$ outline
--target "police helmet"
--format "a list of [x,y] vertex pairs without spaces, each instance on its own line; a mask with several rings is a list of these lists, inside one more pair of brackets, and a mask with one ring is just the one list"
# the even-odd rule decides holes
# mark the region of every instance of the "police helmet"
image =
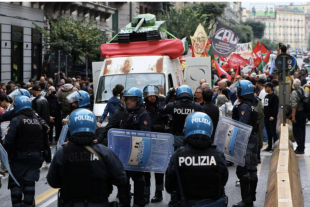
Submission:
[[191,88],[187,85],[183,85],[179,86],[176,92],[176,95],[177,99],[184,98],[188,98],[192,99],[193,98],[193,94]]
[[146,98],[149,96],[152,96],[153,95],[157,97],[159,96],[159,88],[155,85],[148,85],[144,87],[143,92],[143,97]]
[[252,94],[254,93],[254,87],[252,83],[253,82],[251,82],[247,80],[239,80],[235,85],[235,86],[237,89],[238,96],[241,97],[245,95]]
[[16,97],[20,96],[24,95],[22,96],[28,96],[26,97],[30,98],[30,93],[25,89],[16,89],[13,91],[8,95],[10,99],[11,98],[13,101],[17,98]]
[[78,106],[79,108],[84,107],[90,105],[90,97],[88,93],[82,90],[78,90],[80,91],[76,91],[70,94],[66,97],[68,102],[70,103],[70,104],[74,102],[78,102]]
[[189,115],[188,115],[185,121],[184,130],[185,139],[191,135],[196,134],[207,135],[205,136],[211,137],[211,136],[213,129],[213,123],[210,117],[206,114],[202,112],[195,112]]
[[71,135],[73,135],[79,132],[89,132],[95,134],[96,124],[96,117],[90,110],[82,108],[81,109],[77,109],[73,111],[70,115],[69,123],[69,127]]
[[24,109],[30,109],[32,108],[32,104],[30,99],[26,96],[22,95],[16,97],[13,106],[14,104],[14,113],[16,114],[20,111]]
[[142,97],[142,93],[140,89],[135,87],[131,87],[133,88],[130,88],[126,90],[125,91],[124,95],[125,101],[125,105],[126,107],[126,102],[127,98],[134,97],[136,98],[137,104],[135,108],[134,109],[140,108],[139,107],[143,102]]

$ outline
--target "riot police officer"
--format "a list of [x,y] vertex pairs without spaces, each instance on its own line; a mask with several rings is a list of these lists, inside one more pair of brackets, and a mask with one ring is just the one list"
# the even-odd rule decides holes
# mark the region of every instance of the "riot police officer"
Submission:
[[185,141],[184,139],[185,147],[180,149],[172,155],[166,174],[166,183],[165,185],[167,192],[171,194],[175,191],[177,191],[177,199],[176,203],[181,204],[180,206],[208,206],[212,204],[212,206],[221,207],[227,206],[227,201],[224,189],[228,179],[228,171],[225,158],[223,153],[218,151],[215,146],[212,145],[212,140],[211,138],[213,127],[212,119],[204,113],[200,112],[196,112],[189,115],[186,119],[184,129]]
[[52,162],[47,176],[47,180],[50,186],[54,188],[60,188],[60,196],[58,202],[63,207],[69,206],[82,207],[109,207],[108,199],[109,195],[112,191],[112,184],[117,185],[125,185],[127,181],[125,171],[122,164],[119,159],[111,150],[100,144],[94,144],[96,124],[96,117],[89,109],[77,109],[70,114],[70,129],[71,135],[67,144],[57,151]]
[[245,163],[245,167],[237,166],[236,173],[240,181],[241,193],[242,201],[232,206],[234,207],[252,207],[253,203],[256,199],[256,189],[258,180],[257,173],[257,166],[258,162],[257,158],[258,146],[258,137],[257,132],[258,128],[257,123],[258,116],[257,107],[257,100],[254,95],[254,87],[250,81],[246,80],[241,80],[236,83],[237,91],[237,95],[239,99],[240,104],[236,105],[233,110],[233,114],[232,118],[239,121],[252,126],[253,128],[248,142]]
[[[196,103],[193,99],[193,95],[192,91],[190,87],[186,85],[182,85],[176,89],[176,92],[174,88],[169,91],[168,94],[165,99],[162,103],[159,111],[165,114],[169,114],[173,115],[173,118],[172,133],[174,136],[174,144],[177,148],[183,146],[184,135],[183,134],[183,128],[187,115],[198,111],[203,112],[203,110],[200,104]],[[176,93],[176,101],[172,103],[169,103],[170,99],[174,96],[174,93]]]
[[[135,87],[133,87],[126,90],[124,95],[125,99],[125,114],[120,124],[121,129],[139,130],[146,131],[151,131],[151,121],[149,113],[142,107],[143,99],[141,90]],[[134,206],[141,207],[145,206],[144,195],[144,191],[145,183],[144,176],[143,172],[126,171],[128,182],[127,180],[127,185],[118,187],[119,193],[119,198],[121,206],[125,206],[126,207],[130,206],[130,194],[129,190],[130,190],[129,180],[131,177],[134,182]]]
[[[17,97],[22,95],[24,96],[28,96],[26,97],[30,98],[30,94],[27,90],[23,89],[17,89],[13,91],[8,95],[8,97],[10,102],[14,102],[16,98]],[[0,114],[0,122],[6,121],[10,121],[13,117],[14,119],[15,114],[13,110],[8,110],[8,111],[2,114]],[[11,104],[11,107],[13,107],[13,104]]]
[[31,108],[31,100],[26,96],[17,96],[14,102],[14,109],[15,117],[11,120],[7,134],[5,138],[4,146],[8,153],[11,159],[10,161],[11,171],[21,186],[19,186],[13,181],[11,177],[9,179],[9,187],[11,191],[12,206],[34,206],[35,186],[35,181],[38,181],[40,176],[40,168],[44,160],[47,162],[51,162],[51,152],[47,136],[41,124]]
[[90,97],[88,93],[83,90],[78,90],[80,91],[76,91],[70,94],[66,97],[67,100],[70,105],[71,112],[76,109],[79,108],[85,108],[89,109],[90,107]]
[[[151,118],[151,122],[152,132],[165,132],[165,127],[168,123],[169,119],[168,115],[163,114],[159,112],[159,88],[155,85],[148,85],[143,89],[144,105],[144,106]],[[156,187],[155,195],[151,200],[152,203],[156,203],[162,201],[163,197],[162,198],[163,184],[164,174],[160,173],[155,173],[155,177]],[[145,187],[145,203],[149,203],[150,196],[151,178],[151,174],[148,172],[144,173],[144,174],[146,186]]]

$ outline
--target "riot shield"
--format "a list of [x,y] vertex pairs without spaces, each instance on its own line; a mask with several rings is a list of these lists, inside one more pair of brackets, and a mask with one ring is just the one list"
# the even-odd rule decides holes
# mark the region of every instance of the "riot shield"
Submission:
[[241,122],[225,117],[221,117],[218,123],[214,139],[214,143],[219,151],[223,152],[227,160],[228,160],[241,166],[245,166],[245,159],[247,147],[250,135],[252,130],[252,126],[247,125]]
[[165,173],[169,163],[170,158],[173,153],[173,134],[141,131],[126,130],[120,129],[110,129],[108,132],[108,146],[120,159],[124,166],[125,170],[134,171]]
[[12,173],[10,167],[8,157],[8,155],[6,151],[3,147],[1,143],[0,144],[0,155],[1,161],[11,176],[17,185],[20,186],[20,185]]
[[[62,130],[57,143],[57,147],[55,152],[56,154],[57,149],[59,149],[63,144],[66,140],[67,138],[67,134],[69,129],[68,124],[67,122],[62,128]],[[69,120],[70,116],[69,115],[65,118],[68,120]]]

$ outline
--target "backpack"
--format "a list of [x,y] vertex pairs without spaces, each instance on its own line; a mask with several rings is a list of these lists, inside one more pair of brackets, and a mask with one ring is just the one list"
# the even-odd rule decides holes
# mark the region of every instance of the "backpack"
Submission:
[[310,112],[310,99],[309,95],[307,98],[304,94],[304,90],[300,90],[303,92],[301,94],[299,90],[295,90],[297,94],[300,99],[300,102],[302,102],[304,107],[304,113],[305,111],[308,115]]
[[65,91],[61,89],[61,93],[59,99],[59,100],[61,104],[61,110],[66,113],[69,113],[71,109],[70,108],[70,104],[67,99],[66,97],[73,92],[73,86],[69,91]]

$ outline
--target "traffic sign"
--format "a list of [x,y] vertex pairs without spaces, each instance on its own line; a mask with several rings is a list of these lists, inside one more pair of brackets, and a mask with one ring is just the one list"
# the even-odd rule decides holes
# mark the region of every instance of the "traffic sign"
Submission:
[[297,61],[294,61],[293,57],[287,54],[282,54],[278,56],[275,61],[275,65],[277,69],[281,71],[281,70],[285,69],[286,70],[290,70],[295,66],[296,62]]

